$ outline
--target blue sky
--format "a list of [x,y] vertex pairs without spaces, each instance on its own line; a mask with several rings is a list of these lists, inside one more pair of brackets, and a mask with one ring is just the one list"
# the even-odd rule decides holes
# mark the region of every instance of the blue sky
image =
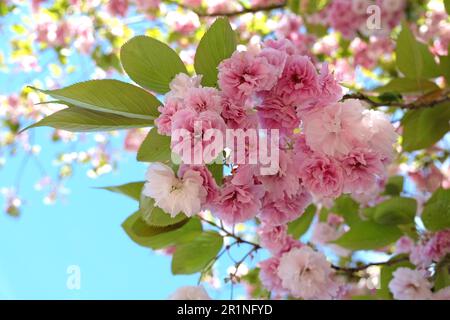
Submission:
[[[93,187],[113,185],[142,180],[145,172],[145,165],[136,162],[134,154],[122,152],[118,170],[94,180],[87,177],[85,167],[76,168],[74,177],[65,185],[71,190],[65,200],[50,206],[43,204],[43,193],[35,191],[34,185],[42,176],[33,164],[27,165],[22,175],[20,195],[25,201],[21,216],[15,219],[4,213],[0,213],[0,298],[5,299],[164,299],[179,286],[197,284],[198,275],[186,276],[173,276],[170,272],[170,257],[155,253],[132,242],[122,230],[121,225],[125,218],[136,210],[136,203],[126,198]],[[43,147],[39,159],[47,171],[54,176],[56,168],[52,163],[55,155],[68,149],[61,143],[50,143],[51,128],[33,129],[34,141]],[[47,69],[39,73],[0,72],[0,95],[17,92],[37,79],[43,81],[49,75]],[[24,155],[20,150],[15,157],[6,157],[6,165],[0,169],[0,188],[15,185]],[[7,43],[11,35],[9,25],[20,22],[21,13],[0,19],[2,26],[0,34],[0,48],[8,61],[11,51]],[[68,60],[84,67],[64,79],[64,85],[88,79],[90,75],[86,70],[94,70],[89,60],[75,54]],[[68,277],[67,268],[74,265],[79,266],[81,274],[81,290],[69,290],[66,284]],[[229,290],[210,290],[211,297],[217,298],[229,296]],[[53,53],[47,52],[39,56],[39,61],[51,61],[56,58]],[[112,141],[113,147],[120,149],[123,142],[123,133]],[[0,208],[5,207],[4,198],[0,197]],[[136,25],[137,34],[141,33],[142,25]],[[81,147],[87,150],[89,143]],[[229,265],[223,261],[222,266]]]
[[[131,242],[122,230],[120,226],[124,219],[135,210],[136,205],[133,201],[91,187],[118,184],[124,182],[142,179],[145,168],[137,164],[132,155],[125,155],[121,167],[126,169],[102,177],[94,181],[87,177],[84,170],[79,170],[67,185],[72,191],[65,202],[57,202],[54,206],[43,205],[42,194],[34,190],[34,183],[40,176],[33,166],[28,166],[23,176],[21,193],[26,200],[23,213],[18,220],[4,214],[0,215],[0,298],[60,298],[64,299],[117,298],[135,299],[154,298],[164,298],[177,287],[184,284],[195,284],[197,276],[181,276],[173,277],[170,273],[170,257],[158,255]],[[0,172],[0,186],[13,184],[22,158],[20,154],[10,160]],[[47,145],[49,129],[38,129],[36,140],[43,142],[43,151],[39,158],[47,167],[51,166],[52,155],[61,146]],[[75,291],[66,288],[67,268],[71,265],[78,265],[81,271],[81,290]],[[1,199],[0,206],[4,206]]]

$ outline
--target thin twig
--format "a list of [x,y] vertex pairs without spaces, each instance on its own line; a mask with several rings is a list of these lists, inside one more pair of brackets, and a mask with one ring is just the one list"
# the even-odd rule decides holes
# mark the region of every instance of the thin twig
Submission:
[[[230,232],[223,227],[210,220],[200,217],[201,220],[215,227],[224,232],[226,236],[234,238],[237,241],[232,244],[244,243],[252,246],[252,249],[247,252],[240,260],[235,263],[235,268],[234,272],[230,276],[230,281],[233,282],[236,277],[239,268],[245,261],[250,255],[263,248],[259,244],[246,240]],[[351,274],[357,272],[364,270],[372,266],[388,266],[393,265],[397,263],[407,261],[409,257],[403,257],[395,259],[384,262],[378,262],[370,263],[363,265],[355,267],[342,267],[334,265],[330,266],[335,270]],[[225,252],[221,252],[216,258],[212,260],[213,263],[219,259]],[[228,250],[232,245],[226,247],[224,251]]]
[[371,263],[363,265],[356,267],[348,267],[350,268],[345,267],[341,267],[333,265],[332,264],[332,268],[338,271],[342,271],[348,273],[353,273],[361,271],[366,269],[372,266],[390,266],[395,264],[398,263],[406,261],[410,258],[406,257],[403,257],[401,258],[395,259],[384,262],[379,262]]
[[361,100],[366,102],[373,107],[398,107],[403,109],[414,110],[424,108],[430,108],[442,103],[446,102],[450,102],[450,96],[448,96],[448,93],[444,93],[440,98],[430,101],[421,101],[419,100],[411,103],[389,102],[377,102],[372,100],[371,97],[366,95],[362,93],[353,93],[349,94],[345,94],[342,100],[355,99]]
[[195,13],[200,17],[216,17],[220,16],[231,17],[240,15],[248,13],[254,13],[258,12],[271,11],[277,9],[281,9],[285,7],[287,3],[286,1],[278,4],[264,5],[266,6],[259,6],[244,8],[237,10],[228,11],[210,12],[201,11],[201,10],[193,8],[178,2],[179,1],[166,0],[165,2],[170,4],[174,4],[184,9],[193,11]]
[[253,253],[258,251],[261,247],[257,246],[259,247],[254,247],[243,256],[235,265],[235,269],[233,273],[231,274],[230,275],[230,280],[233,281],[237,276],[238,270],[240,266],[244,263],[246,259],[252,255]]
[[213,226],[219,229],[225,233],[226,235],[227,236],[233,238],[239,243],[243,243],[256,247],[260,248],[260,245],[256,243],[246,240],[232,233],[227,230],[222,226],[219,225],[214,222],[209,220],[202,217],[200,217],[200,220]]

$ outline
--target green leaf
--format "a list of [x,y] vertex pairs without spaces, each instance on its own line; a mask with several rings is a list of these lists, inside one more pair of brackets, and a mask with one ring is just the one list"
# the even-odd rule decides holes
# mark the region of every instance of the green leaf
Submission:
[[426,148],[431,146],[440,140],[450,129],[450,103],[442,103],[430,108],[424,108],[407,112],[402,120],[403,128],[403,141],[402,145],[404,150],[409,152]]
[[374,221],[381,224],[391,225],[408,224],[413,222],[417,211],[417,204],[416,200],[412,198],[398,197],[393,197],[376,206],[376,209],[373,216]]
[[182,213],[180,213],[174,217],[171,217],[169,213],[164,212],[160,207],[155,206],[154,199],[142,195],[140,201],[140,206],[139,206],[141,214],[146,222],[148,224],[153,226],[164,227],[176,224],[184,220],[189,219]]
[[120,54],[121,63],[127,74],[138,84],[146,88],[159,93],[167,93],[170,89],[169,84],[176,75],[180,73],[187,73],[186,67],[179,57],[177,53],[164,43],[150,37],[144,36],[136,36],[122,46]]
[[170,146],[171,138],[168,136],[161,135],[157,132],[156,128],[152,128],[142,143],[138,151],[137,156],[137,160],[141,162],[161,162],[168,163],[171,159],[171,151]]
[[344,234],[338,239],[334,243],[348,249],[355,250],[370,250],[382,248],[396,241],[402,236],[402,232],[398,227],[389,225],[383,225],[370,221],[360,221],[351,226],[349,231]]
[[[389,261],[394,262],[392,261],[399,261],[399,262],[394,263],[390,265],[386,265],[381,268],[380,279],[380,288],[377,292],[378,296],[383,299],[391,299],[393,298],[388,286],[393,277],[393,273],[396,269],[400,267],[404,267],[408,268],[415,269],[414,265],[406,259],[408,255],[399,255],[391,258]],[[405,261],[400,261],[404,258],[405,258]]]
[[110,113],[126,117],[147,120],[152,120],[160,115],[156,108],[162,104],[153,95],[142,89],[131,84],[115,80],[89,80],[91,81],[81,82],[61,89],[51,90],[38,90],[51,96],[66,104],[95,111]]
[[435,282],[434,280],[435,287],[434,285],[435,290],[439,290],[447,287],[450,286],[450,255],[447,255],[444,259],[437,264],[435,270],[436,270],[435,275]]
[[288,233],[294,237],[295,239],[299,239],[302,235],[306,233],[310,226],[315,216],[317,208],[313,205],[310,205],[300,217],[293,221],[288,224]]
[[321,222],[326,222],[328,219],[328,217],[330,213],[330,209],[329,209],[324,206],[323,206],[319,212],[319,219],[317,219]]
[[301,0],[288,0],[288,6],[291,11],[296,14],[299,14],[300,12],[300,6]]
[[330,1],[331,0],[316,0],[312,1],[292,0],[288,0],[287,3],[289,8],[292,12],[297,14],[301,13],[306,14],[312,14],[321,10],[325,7],[327,6]]
[[224,177],[224,171],[223,173],[224,168],[223,164],[218,164],[214,163],[209,165],[208,164],[208,168],[215,180],[218,186],[222,185],[223,175]]
[[421,216],[424,224],[427,229],[431,231],[436,231],[448,228],[450,228],[450,189],[444,189],[440,188],[435,192],[425,205]]
[[396,63],[398,68],[406,77],[414,79],[418,79],[422,78],[424,64],[419,46],[417,41],[412,33],[409,28],[406,22],[402,22],[402,29],[400,33],[397,41],[396,56]]
[[386,184],[385,189],[383,194],[385,195],[396,196],[400,195],[400,194],[403,190],[404,181],[404,177],[402,176],[391,176],[388,180]]
[[323,9],[329,4],[331,0],[318,0],[314,1],[307,1],[306,4],[305,13],[310,14],[316,13],[317,12]]
[[132,199],[139,201],[141,197],[142,188],[143,188],[145,182],[132,182],[126,184],[114,186],[105,187],[99,188],[106,190],[117,193],[122,194]]
[[449,82],[450,84],[450,56],[444,56],[440,58],[440,67],[441,73],[445,78],[448,84]]
[[433,82],[428,80],[419,79],[419,80],[415,79],[405,78],[396,78],[384,85],[375,89],[376,92],[383,93],[393,92],[402,93],[427,93],[432,91],[439,90],[439,86]]
[[217,80],[218,70],[217,68],[221,61],[230,57],[236,48],[236,35],[232,29],[231,26],[226,18],[218,18],[211,26],[200,41],[195,55],[194,64],[196,72],[203,75],[202,82],[203,85],[213,87],[217,86]]
[[21,131],[27,130],[31,128],[47,126],[57,129],[74,132],[85,132],[108,131],[123,129],[146,127],[151,126],[152,122],[149,120],[139,119],[126,117],[110,113],[98,112],[80,108],[70,107],[65,109],[58,111],[23,129]]
[[172,274],[192,274],[201,271],[216,257],[223,245],[223,239],[221,235],[212,231],[206,231],[201,234],[191,241],[177,246],[172,260]]
[[200,220],[196,219],[185,220],[173,225],[165,227],[157,227],[148,225],[142,218],[141,212],[136,212],[125,220],[122,226],[126,233],[133,241],[142,246],[149,247],[155,250],[164,248],[193,240],[197,236],[202,232],[202,226]]
[[444,0],[444,3],[447,14],[450,15],[450,0]]
[[422,72],[421,77],[429,79],[434,78],[436,78],[440,76],[440,70],[434,58],[433,54],[429,51],[428,46],[423,43],[419,42],[418,43],[418,47],[421,54],[422,59],[423,63],[423,68]]
[[418,41],[410,30],[406,22],[402,22],[402,30],[399,35],[397,42],[396,59],[396,63],[398,68],[406,77],[414,79],[418,81],[425,78],[437,78],[440,74],[440,70],[433,56],[429,50],[427,45]]
[[447,84],[450,84],[450,44],[448,47],[449,50],[447,51],[449,52],[447,56],[441,56],[440,59],[440,64],[439,66],[441,75],[442,75],[445,77]]
[[361,221],[359,214],[359,204],[349,196],[345,195],[336,199],[333,207],[332,212],[333,212],[343,217],[346,223],[350,226]]

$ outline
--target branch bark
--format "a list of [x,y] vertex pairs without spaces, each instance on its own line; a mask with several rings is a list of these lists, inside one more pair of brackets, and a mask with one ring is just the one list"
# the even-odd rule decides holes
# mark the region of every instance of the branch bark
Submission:
[[442,103],[450,102],[450,98],[449,93],[445,93],[440,97],[436,99],[430,101],[422,100],[420,98],[416,101],[411,103],[387,102],[377,102],[372,100],[371,97],[362,93],[352,93],[350,94],[346,94],[342,99],[342,101],[350,99],[356,99],[361,100],[367,102],[370,106],[374,108],[381,107],[398,107],[403,109],[414,110],[424,108],[430,108]]
[[[232,245],[236,244],[243,243],[253,246],[253,247],[237,264],[236,271],[240,264],[241,264],[253,253],[263,248],[259,244],[246,240],[230,232],[221,226],[220,226],[214,222],[201,217],[200,218],[203,222],[207,223],[224,232],[226,236],[234,238],[237,241]],[[406,261],[410,258],[406,257],[402,257],[384,262],[379,262],[371,263],[355,267],[342,267],[334,265],[330,265],[334,270],[344,272],[350,274],[358,272],[366,269],[372,266],[388,266],[393,265],[397,263]]]
[[208,12],[193,8],[178,2],[178,1],[167,0],[166,3],[178,5],[180,7],[184,9],[193,11],[195,13],[200,17],[216,17],[220,16],[231,17],[240,15],[248,13],[254,13],[262,11],[271,11],[276,9],[280,9],[284,8],[288,3],[285,1],[281,3],[262,6],[258,6],[245,8],[238,10],[218,12]]
[[336,270],[336,271],[340,271],[348,273],[353,273],[361,271],[366,269],[372,266],[390,266],[400,262],[408,261],[410,259],[407,257],[402,257],[400,258],[391,260],[384,262],[375,263],[371,263],[363,265],[356,267],[343,267],[332,265],[332,268]]

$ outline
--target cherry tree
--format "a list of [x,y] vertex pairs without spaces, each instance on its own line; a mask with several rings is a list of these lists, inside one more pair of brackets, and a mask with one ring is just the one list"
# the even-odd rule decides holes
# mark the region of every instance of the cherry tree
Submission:
[[[29,28],[13,22],[11,44],[14,50],[6,66],[25,72],[47,67],[53,69],[46,82],[31,79],[22,92],[4,96],[6,133],[0,142],[4,151],[23,147],[31,157],[38,157],[29,138],[35,127],[48,126],[56,129],[54,139],[76,139],[87,132],[102,132],[103,139],[92,153],[77,161],[89,162],[100,157],[91,170],[97,175],[107,171],[113,161],[106,142],[125,129],[124,149],[137,153],[137,160],[149,164],[142,180],[104,188],[136,200],[136,211],[123,222],[123,229],[135,244],[172,255],[172,274],[199,274],[198,284],[178,289],[170,298],[208,299],[205,287],[218,281],[245,286],[250,298],[343,299],[450,299],[450,225],[448,137],[450,122],[450,26],[448,1],[357,0],[301,1],[114,1],[34,1],[23,19]],[[242,253],[224,276],[215,267],[225,254]],[[0,8],[6,18],[23,9],[21,1],[5,1]],[[82,68],[80,82],[69,84],[62,81],[71,68]],[[59,60],[42,66],[36,56],[51,53]],[[85,57],[96,67],[88,72],[72,55]],[[385,261],[370,261],[361,252],[382,253]],[[10,194],[9,214],[17,214],[16,195]],[[66,177],[60,171],[58,183]]]

